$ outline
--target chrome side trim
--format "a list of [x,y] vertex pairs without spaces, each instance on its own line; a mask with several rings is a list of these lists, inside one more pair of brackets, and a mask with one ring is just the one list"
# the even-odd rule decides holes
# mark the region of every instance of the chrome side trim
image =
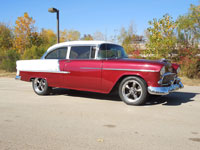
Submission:
[[80,69],[90,69],[99,70],[103,68],[99,68],[87,67],[80,67]]
[[103,70],[109,70],[122,71],[133,71],[146,72],[158,72],[160,71],[153,70],[139,69],[125,69],[111,68],[103,68]]
[[15,79],[17,80],[21,80],[21,76],[16,75]]
[[71,72],[63,71],[47,71],[43,70],[45,71],[41,70],[21,70],[19,71],[30,72],[37,72],[50,73],[58,73],[69,74]]
[[86,67],[82,67],[79,69],[94,69],[98,70],[102,69],[103,70],[107,70],[120,71],[133,71],[146,72],[158,72],[160,71],[153,70],[139,69],[127,69],[113,68],[100,68]]

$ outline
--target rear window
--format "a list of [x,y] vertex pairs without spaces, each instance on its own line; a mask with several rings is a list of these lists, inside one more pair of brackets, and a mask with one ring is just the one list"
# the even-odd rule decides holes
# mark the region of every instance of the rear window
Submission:
[[50,54],[46,54],[48,55],[44,58],[47,59],[66,59],[67,49],[67,47],[62,47],[64,48],[59,48],[54,50],[50,52],[48,53]]

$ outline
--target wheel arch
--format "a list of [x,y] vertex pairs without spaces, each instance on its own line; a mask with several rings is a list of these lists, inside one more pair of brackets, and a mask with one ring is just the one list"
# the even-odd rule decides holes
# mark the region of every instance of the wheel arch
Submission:
[[42,78],[46,80],[48,83],[48,79],[45,77],[33,76],[35,77],[30,77],[29,80],[31,82],[36,78]]
[[34,80],[36,77],[31,77],[29,80],[30,82]]
[[147,86],[147,83],[145,79],[139,74],[124,74],[122,75],[117,79],[115,83],[111,89],[109,93],[110,93],[118,89],[118,87],[122,80],[127,77],[136,77],[140,78],[144,80]]

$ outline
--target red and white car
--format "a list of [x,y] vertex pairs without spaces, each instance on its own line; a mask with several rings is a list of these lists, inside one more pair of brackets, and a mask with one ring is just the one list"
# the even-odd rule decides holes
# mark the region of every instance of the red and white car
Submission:
[[129,59],[126,54],[122,46],[108,42],[100,41],[72,41],[57,44],[49,48],[42,58],[37,60],[21,60],[17,61],[17,74],[16,79],[20,79],[24,81],[32,81],[33,90],[39,95],[44,95],[48,94],[51,88],[55,87],[103,93],[110,93],[113,88],[117,89],[120,97],[125,103],[132,105],[137,105],[144,104],[150,94],[157,95],[165,95],[172,91],[182,88],[184,87],[177,75],[180,69],[179,65],[175,64],[172,64],[165,60],[155,61],[140,59]]

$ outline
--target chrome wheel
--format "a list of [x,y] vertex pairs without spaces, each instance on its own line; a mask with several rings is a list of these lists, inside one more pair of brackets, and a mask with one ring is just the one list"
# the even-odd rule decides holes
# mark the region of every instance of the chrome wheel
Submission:
[[34,82],[34,85],[36,92],[43,92],[44,90],[46,85],[45,80],[46,79],[36,78]]
[[141,85],[136,81],[134,80],[130,80],[126,82],[125,82],[122,88],[122,93],[124,97],[127,101],[133,102],[139,100],[142,95],[142,89]]
[[40,95],[44,95],[48,94],[50,89],[49,90],[50,86],[49,88],[47,82],[45,79],[41,78],[35,78],[33,81],[32,86],[33,84],[33,88],[36,94]]
[[142,78],[131,76],[124,78],[121,82],[119,86],[119,95],[122,100],[127,104],[132,105],[140,105],[145,103],[147,99],[147,85],[145,81]]

